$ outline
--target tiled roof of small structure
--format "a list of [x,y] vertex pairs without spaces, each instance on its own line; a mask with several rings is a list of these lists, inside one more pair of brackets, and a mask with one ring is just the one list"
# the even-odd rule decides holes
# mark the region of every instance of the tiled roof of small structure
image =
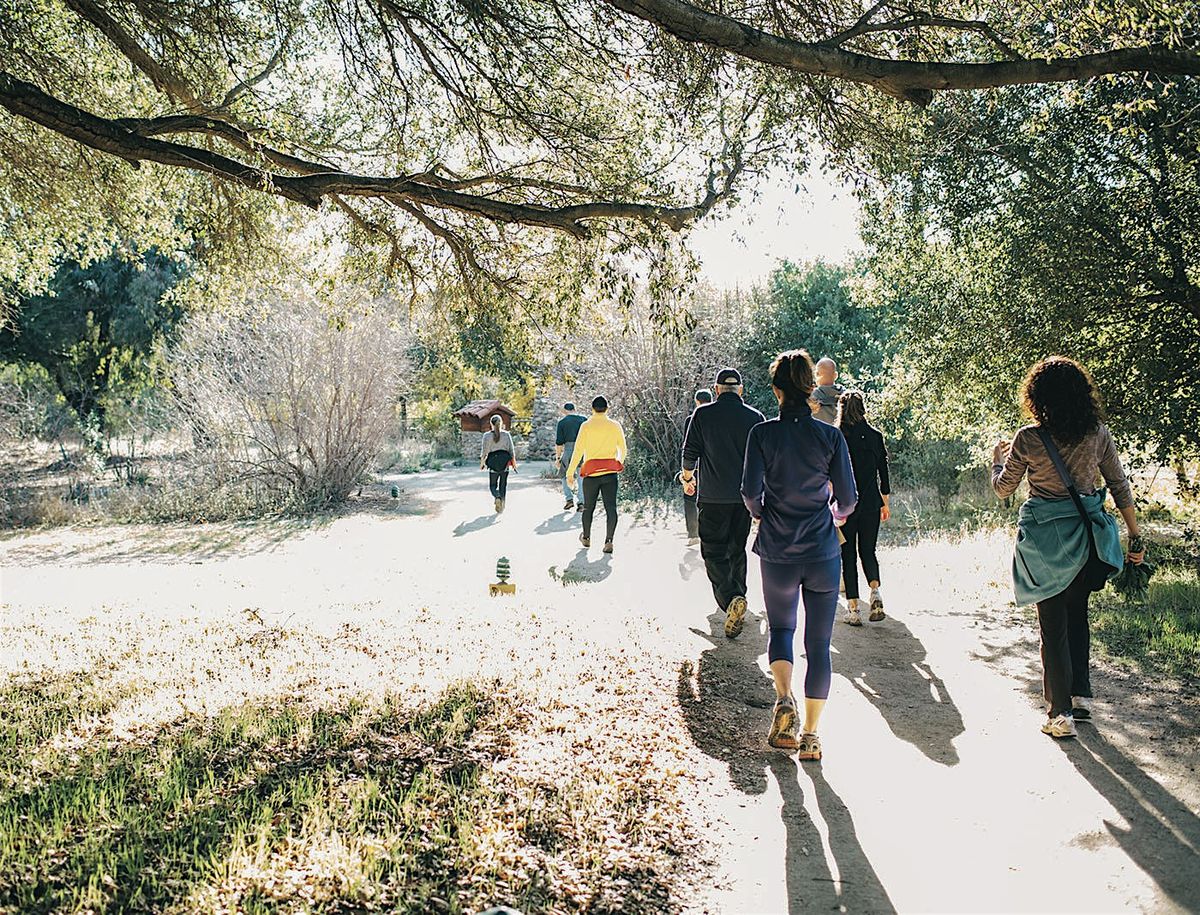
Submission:
[[504,405],[497,399],[471,401],[454,412],[454,416],[470,415],[482,419],[487,418],[496,413],[504,413],[511,417],[515,415],[515,411]]

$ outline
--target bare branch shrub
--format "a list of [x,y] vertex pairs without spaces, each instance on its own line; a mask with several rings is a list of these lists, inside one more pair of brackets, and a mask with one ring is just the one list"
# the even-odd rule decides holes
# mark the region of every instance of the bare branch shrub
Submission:
[[327,305],[305,290],[266,296],[240,315],[200,314],[188,320],[173,355],[173,381],[178,407],[190,426],[199,457],[207,457],[225,480],[261,485],[300,504],[311,507],[341,502],[359,485],[395,424],[398,387],[404,368],[405,335],[390,322],[386,309],[369,303]]
[[593,391],[608,395],[614,416],[623,423],[630,446],[629,475],[642,486],[668,482],[679,468],[685,420],[692,410],[694,394],[698,387],[711,387],[716,371],[730,363],[737,351],[738,313],[743,304],[727,296],[720,303],[712,293],[689,307],[696,323],[672,332],[651,317],[648,307],[636,303],[631,312],[608,320],[575,349],[589,355],[577,374]]

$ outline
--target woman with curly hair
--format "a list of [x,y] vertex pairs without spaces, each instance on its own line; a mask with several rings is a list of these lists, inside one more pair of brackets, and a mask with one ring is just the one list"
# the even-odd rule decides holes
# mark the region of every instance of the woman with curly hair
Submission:
[[[1122,567],[1124,558],[1139,564],[1145,556],[1131,489],[1104,418],[1099,394],[1089,373],[1076,362],[1061,356],[1051,356],[1032,366],[1021,387],[1022,406],[1034,422],[1018,431],[1012,442],[998,441],[993,452],[992,486],[999,498],[1011,497],[1024,477],[1028,481],[1030,498],[1021,506],[1013,565],[1014,586],[1019,604],[1036,603],[1040,628],[1044,694],[1050,709],[1041,731],[1055,738],[1075,736],[1075,721],[1089,719],[1092,694],[1089,672],[1088,598]],[[1123,557],[1115,520],[1104,510],[1105,490],[1096,486],[1101,476],[1111,491],[1129,535],[1129,552]]]
[[[841,524],[854,510],[857,494],[846,440],[839,430],[815,419],[808,402],[815,386],[813,363],[804,349],[780,353],[770,368],[771,386],[780,406],[779,416],[752,427],[747,441],[741,491],[748,510],[761,523],[752,549],[758,554],[769,627],[768,658],[777,696],[768,744],[783,749],[798,748],[800,760],[820,760],[821,746],[816,731],[831,685],[830,641],[836,610],[842,556],[834,524]],[[803,635],[805,659],[803,731],[798,735],[798,711],[792,691],[793,647],[801,598],[804,606]]]

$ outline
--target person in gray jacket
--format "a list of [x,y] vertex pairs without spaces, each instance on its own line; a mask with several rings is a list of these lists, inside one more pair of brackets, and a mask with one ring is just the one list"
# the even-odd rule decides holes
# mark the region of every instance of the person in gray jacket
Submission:
[[489,470],[489,487],[494,500],[495,512],[500,513],[505,509],[507,478],[510,470],[516,471],[515,448],[511,432],[504,430],[501,415],[492,415],[490,422],[491,431],[484,434],[482,443],[480,468]]

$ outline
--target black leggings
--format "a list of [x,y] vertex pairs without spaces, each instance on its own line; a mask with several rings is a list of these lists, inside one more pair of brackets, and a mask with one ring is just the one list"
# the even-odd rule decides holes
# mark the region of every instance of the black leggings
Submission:
[[857,599],[859,595],[857,564],[860,558],[863,570],[869,582],[880,580],[880,570],[876,550],[881,521],[880,506],[863,506],[856,509],[849,517],[841,529],[845,539],[842,548],[842,572],[845,585],[845,591],[847,599]]
[[613,473],[596,476],[583,477],[584,510],[582,514],[582,531],[585,537],[590,538],[593,516],[598,501],[602,496],[606,514],[606,543],[613,541],[617,523],[617,507],[618,475]]
[[489,485],[493,497],[502,501],[506,499],[506,490],[509,471],[506,469],[502,471],[489,470]]
[[493,498],[504,501],[506,497],[507,481],[509,466],[512,456],[510,452],[504,450],[489,452],[483,461],[489,469],[489,485]]
[[1037,603],[1041,643],[1044,696],[1050,707],[1049,713],[1052,718],[1072,710],[1071,696],[1091,697],[1089,664],[1090,652],[1090,635],[1088,619],[1088,602],[1091,591],[1087,582],[1097,559],[1090,559],[1065,591]]

